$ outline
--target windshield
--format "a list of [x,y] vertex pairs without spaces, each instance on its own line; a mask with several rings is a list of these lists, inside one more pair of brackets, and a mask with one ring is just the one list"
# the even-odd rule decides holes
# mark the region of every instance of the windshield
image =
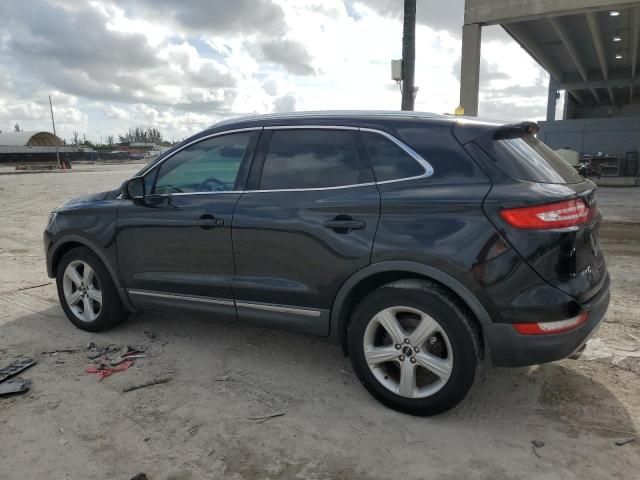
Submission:
[[519,137],[494,140],[493,145],[495,153],[494,157],[499,166],[511,177],[526,181],[557,184],[568,184],[579,183],[585,180],[573,167],[552,149],[532,135],[525,135]]

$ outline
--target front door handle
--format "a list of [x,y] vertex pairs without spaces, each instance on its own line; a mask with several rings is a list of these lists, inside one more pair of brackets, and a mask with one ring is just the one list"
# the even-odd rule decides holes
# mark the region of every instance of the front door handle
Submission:
[[323,223],[324,227],[332,229],[338,233],[348,233],[354,230],[361,230],[366,228],[366,224],[364,221],[356,220],[349,216],[344,216],[340,215],[331,220],[326,221]]
[[224,226],[224,220],[216,217],[210,214],[204,214],[198,219],[194,223],[201,228],[205,230],[208,230],[216,227],[220,227]]

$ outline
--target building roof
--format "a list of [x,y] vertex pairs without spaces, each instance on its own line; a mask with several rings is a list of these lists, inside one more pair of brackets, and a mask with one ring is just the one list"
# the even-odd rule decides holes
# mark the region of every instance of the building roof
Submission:
[[49,132],[43,131],[24,131],[20,132],[4,132],[0,133],[0,146],[54,146],[56,145],[60,146],[64,145],[63,141],[60,138]]
[[500,24],[558,83],[557,90],[568,90],[579,104],[587,106],[631,104],[640,101],[637,88],[640,84],[637,74],[640,69],[639,57],[640,45],[640,2],[632,0],[466,0],[465,24],[478,23],[484,25]]

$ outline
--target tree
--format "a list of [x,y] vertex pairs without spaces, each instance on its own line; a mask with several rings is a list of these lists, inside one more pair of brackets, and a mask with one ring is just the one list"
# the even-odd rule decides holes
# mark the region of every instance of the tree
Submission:
[[14,126],[14,132],[21,132],[21,129],[18,123],[17,122]]
[[73,144],[77,146],[79,145],[79,135],[77,131],[74,131],[73,134]]
[[129,129],[125,134],[119,136],[120,143],[150,143],[161,144],[163,141],[163,135],[157,128],[147,128],[137,127],[133,129]]
[[107,139],[107,144],[109,147],[113,147],[114,143],[114,136],[112,135],[108,135],[106,141]]

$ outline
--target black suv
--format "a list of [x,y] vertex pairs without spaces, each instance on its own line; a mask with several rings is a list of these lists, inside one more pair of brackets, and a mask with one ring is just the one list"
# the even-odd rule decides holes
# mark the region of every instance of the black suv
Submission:
[[366,389],[385,405],[411,414],[430,415],[451,408],[465,396],[486,353],[497,366],[520,366],[548,362],[578,354],[605,314],[609,300],[609,279],[597,236],[601,218],[596,208],[596,188],[535,137],[536,123],[500,124],[443,115],[391,112],[321,112],[261,116],[222,122],[194,136],[152,161],[118,190],[88,196],[65,203],[52,213],[44,235],[48,274],[56,279],[60,301],[67,316],[79,328],[95,332],[116,325],[132,311],[174,308],[325,337],[341,344]]

